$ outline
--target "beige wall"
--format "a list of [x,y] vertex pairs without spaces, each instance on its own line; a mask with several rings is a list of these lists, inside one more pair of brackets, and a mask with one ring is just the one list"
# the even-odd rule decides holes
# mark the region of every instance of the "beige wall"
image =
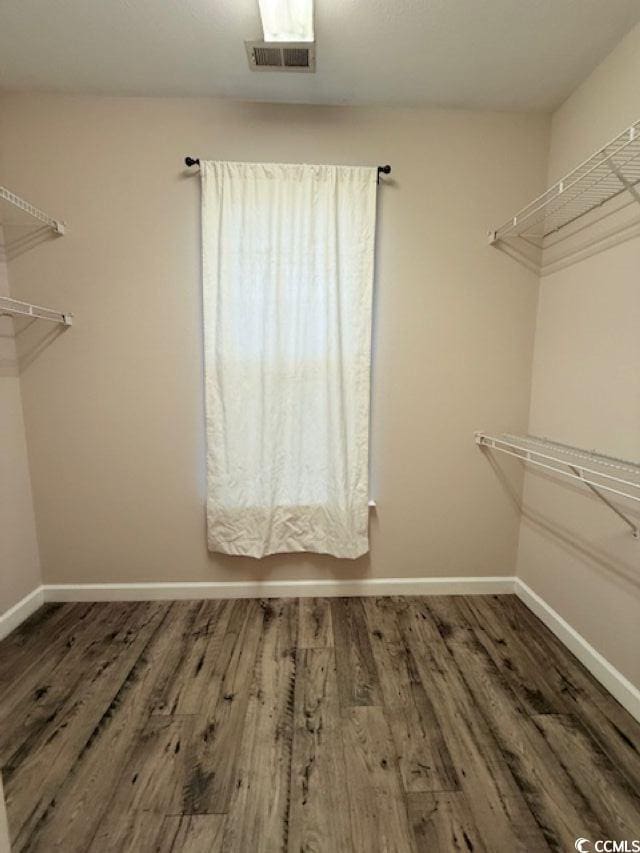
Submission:
[[[0,615],[40,585],[41,581],[30,478],[29,473],[20,387],[18,376],[13,324],[9,318],[0,317]],[[7,270],[3,245],[3,235],[0,227],[0,295],[7,295],[9,291]]]
[[[530,425],[530,432],[636,461],[640,460],[640,238],[636,237],[541,279],[536,335]],[[640,543],[633,539],[624,523],[587,492],[531,472],[526,478],[525,501],[517,573],[623,674],[640,687]],[[640,117],[640,29],[639,25],[553,116],[549,168],[550,183]],[[626,509],[640,521],[640,514],[630,500]],[[626,214],[638,221],[638,212],[632,204]]]
[[[111,99],[19,95],[1,98],[7,126],[3,139],[4,183],[70,222],[68,237],[44,242],[11,262],[12,287],[23,298],[75,311],[74,328],[44,342],[24,336],[22,384],[44,577],[49,582],[113,582],[282,578],[500,575],[514,572],[518,532],[518,508],[472,440],[475,428],[523,430],[527,425],[537,277],[486,245],[485,230],[544,186],[549,124],[544,116],[434,111],[258,105],[209,100]],[[373,473],[378,509],[372,520],[371,554],[355,562],[300,555],[253,561],[207,554],[204,525],[204,453],[198,178],[181,171],[184,154],[221,159],[393,164],[392,180],[380,189],[375,344]],[[506,466],[513,495],[520,496],[521,471]]]

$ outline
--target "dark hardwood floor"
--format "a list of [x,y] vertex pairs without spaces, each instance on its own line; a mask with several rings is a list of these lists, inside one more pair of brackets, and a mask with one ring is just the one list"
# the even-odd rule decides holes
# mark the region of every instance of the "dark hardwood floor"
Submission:
[[0,757],[14,851],[133,851],[240,851],[364,851],[500,853],[574,850],[575,838],[631,839],[640,837],[640,727],[515,596],[205,601],[47,605],[0,644]]

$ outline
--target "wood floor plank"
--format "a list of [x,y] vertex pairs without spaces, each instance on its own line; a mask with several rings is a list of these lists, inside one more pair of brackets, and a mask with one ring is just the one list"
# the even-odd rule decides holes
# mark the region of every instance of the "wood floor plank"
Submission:
[[412,662],[405,643],[401,639],[397,642],[386,642],[372,637],[372,649],[379,681],[382,704],[388,708],[406,707],[412,702],[413,694],[412,678],[415,674]]
[[154,849],[155,853],[221,853],[224,849],[222,845],[225,815],[209,814],[193,815],[170,816],[166,817],[162,825],[159,839]]
[[474,821],[465,796],[461,791],[424,794],[412,794],[408,796],[409,817],[418,853],[440,853],[486,853],[486,849]]
[[112,826],[112,835],[101,838],[82,853],[135,853],[155,853],[160,842],[160,834],[163,822],[163,817],[150,810],[135,810],[130,806],[125,813],[120,814],[121,824]]
[[206,691],[210,707],[214,707],[218,697],[212,688],[220,688],[221,680],[215,678],[216,667],[219,662],[221,645],[226,632],[233,606],[233,600],[206,600],[201,602],[191,602],[193,618],[176,640],[181,645],[181,652],[176,658],[176,667],[172,678],[168,681],[162,694],[154,697],[152,710],[153,714],[203,714],[203,695]]
[[398,597],[367,597],[362,600],[367,625],[373,645],[381,643],[393,643],[398,644],[401,640],[397,622],[398,613],[405,609],[407,605],[405,600]]
[[[378,671],[386,716],[392,732],[404,790],[408,792],[422,792],[456,790],[459,786],[456,772],[431,700],[424,689],[413,655],[407,645],[400,639],[396,642],[385,642],[374,639],[372,643]],[[399,628],[395,633],[400,637]]]
[[427,609],[440,636],[446,641],[464,642],[466,636],[472,633],[475,622],[473,615],[469,612],[469,606],[464,596],[431,596],[427,601],[423,600],[420,605],[423,610]]
[[64,620],[58,623],[54,632],[50,635],[42,635],[40,644],[35,644],[29,652],[16,654],[15,661],[11,652],[1,658],[5,662],[5,675],[0,682],[0,720],[12,716],[19,703],[36,694],[58,664],[81,639],[92,626],[94,613],[99,612],[95,606],[88,604],[80,606],[76,605],[77,610],[64,611]]
[[[124,680],[164,616],[165,610],[156,605],[152,607],[145,605],[138,612],[145,616],[136,627],[136,631],[126,635],[120,643],[112,641],[105,645],[102,655],[87,672],[80,689],[68,699],[50,726],[45,727],[29,755],[20,757],[20,763],[3,768],[7,806],[11,814],[12,831],[19,837],[30,834],[46,810],[51,800],[73,766],[95,727],[105,713]],[[29,798],[24,796],[25,789],[29,791]]]
[[333,634],[330,601],[326,598],[300,598],[299,603],[299,633],[298,648],[303,649],[333,647]]
[[[235,669],[238,664],[239,648],[251,627],[247,620],[251,618],[257,620],[252,636],[252,643],[258,644],[264,614],[259,601],[224,601],[225,607],[218,612],[218,616],[208,637],[202,669],[198,675],[201,682],[200,689],[184,696],[180,707],[208,719],[214,714],[222,696],[229,691],[229,685],[233,683]],[[250,671],[251,662],[249,658],[240,663],[249,666]],[[201,677],[203,669],[207,678]]]
[[341,730],[342,723],[339,709],[335,655],[332,648],[300,649],[297,656],[294,708],[294,729],[291,768],[291,787],[288,841],[288,850],[292,853],[300,851],[314,851],[318,853],[332,853],[351,849],[351,830],[348,806],[349,798]]
[[634,790],[626,781],[624,777],[573,716],[546,715],[536,717],[535,722],[566,773],[573,779],[575,785],[596,815],[607,838],[640,838],[640,790]]
[[92,604],[67,603],[65,604],[46,604],[31,616],[0,642],[0,687],[7,682],[14,684],[33,663],[41,663],[41,657],[46,650],[49,659],[52,651],[51,647],[56,638],[64,639],[68,634],[76,630],[79,615],[91,608]]
[[88,849],[90,853],[99,853],[106,850],[152,850],[157,845],[165,814],[181,814],[185,771],[183,746],[192,720],[188,717],[174,717],[152,716],[137,741],[132,754],[115,786],[115,790]]
[[0,693],[0,754],[5,755],[6,787],[14,853],[142,853],[282,851],[417,851],[483,853],[566,851],[577,837],[636,837],[640,783],[640,727],[515,596],[463,597],[314,600],[131,602],[68,605],[52,608],[0,644],[0,668],[7,676]]
[[476,635],[489,655],[502,673],[522,705],[530,715],[566,713],[568,709],[564,696],[549,680],[544,660],[534,653],[530,644],[526,643],[518,632],[514,631],[505,619],[495,596],[468,596],[465,603],[475,623],[474,627]]
[[496,601],[511,629],[516,632],[529,647],[537,660],[543,662],[546,676],[562,696],[570,712],[575,715],[602,749],[623,772],[634,789],[640,790],[640,725],[595,679],[577,659],[516,596],[499,596]]
[[235,787],[238,770],[238,757],[245,733],[245,721],[257,652],[263,631],[263,622],[269,611],[256,600],[234,602],[218,663],[214,671],[212,690],[217,698],[214,706],[209,701],[205,693],[203,712],[196,719],[188,750],[190,771],[185,794],[185,813],[227,813]]
[[591,838],[605,837],[605,830],[590,802],[581,795],[532,720],[519,704],[491,659],[472,632],[448,640],[447,645],[467,684],[477,707],[486,720],[532,812],[543,829],[549,848],[560,851],[569,850],[575,840],[581,833]]
[[339,695],[342,708],[354,706],[374,706],[381,705],[382,701],[377,671],[372,651],[362,600],[354,598],[333,598],[330,603],[336,655]]
[[[10,717],[17,722],[13,727],[0,726],[0,767],[15,767],[19,765],[23,757],[32,751],[44,727],[51,726],[57,716],[67,705],[72,694],[81,688],[86,676],[109,645],[120,642],[117,637],[123,626],[134,617],[135,609],[130,604],[128,608],[97,608],[91,611],[91,617],[80,621],[78,628],[65,644],[66,651],[59,657],[55,655],[56,664],[52,667],[43,666],[37,674],[32,672],[30,677],[18,680],[16,687],[0,703],[0,717]],[[33,687],[34,674],[37,686]]]
[[482,716],[444,642],[425,603],[416,603],[400,618],[403,637],[414,656],[426,694],[433,697],[433,706],[437,716],[475,823],[487,848],[493,851],[511,850],[524,852],[549,850],[548,845],[490,730]]
[[433,613],[426,604],[431,601],[433,597],[415,596],[407,596],[406,601],[407,606],[404,611],[398,614],[398,623],[402,642],[406,643],[408,636],[419,635],[432,640],[436,648],[442,648],[442,636]]
[[152,698],[171,676],[175,669],[175,655],[180,653],[180,645],[176,641],[191,617],[192,603],[178,601],[169,605],[157,604],[166,614],[134,666],[123,681],[112,703],[96,726],[78,759],[33,832],[25,841],[30,851],[69,853],[73,851],[86,851],[110,800],[117,782],[147,722]]
[[9,634],[0,641],[0,684],[11,669],[14,677],[28,657],[32,657],[35,647],[45,648],[47,643],[57,630],[56,625],[65,618],[65,614],[71,611],[74,605],[58,603],[45,603]]
[[262,603],[264,618],[245,722],[245,732],[240,744],[236,774],[225,823],[223,844],[225,851],[264,853],[286,849],[288,841],[288,816],[290,800],[294,697],[298,619],[298,603],[294,600],[269,600]]
[[392,853],[410,853],[417,850],[410,825],[406,802],[403,794],[393,741],[382,709],[375,707],[351,707],[344,712],[343,738],[349,791],[349,804],[353,850]]
[[223,644],[230,648],[229,637],[234,636],[228,629],[234,606],[232,599],[214,602],[208,601],[203,603],[195,624],[196,639],[189,651],[181,671],[187,677],[180,679],[181,689],[176,696],[173,713],[180,714],[207,714],[216,707],[223,684],[221,661],[225,659],[223,652]]

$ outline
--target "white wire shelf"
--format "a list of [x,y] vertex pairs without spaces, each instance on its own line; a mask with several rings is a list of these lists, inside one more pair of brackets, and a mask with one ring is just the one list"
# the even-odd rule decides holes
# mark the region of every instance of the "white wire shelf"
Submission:
[[[0,200],[5,203],[0,209],[0,225],[18,226],[33,225],[33,219],[50,228],[59,235],[65,234],[65,223],[49,215],[43,211],[9,190],[6,187],[0,186]],[[24,218],[17,220],[6,215],[7,206],[9,210],[18,211],[25,215]]]
[[519,237],[535,240],[543,248],[545,239],[625,192],[629,192],[636,202],[640,202],[640,119],[578,166],[544,193],[524,207],[498,228],[489,233],[489,242],[493,243],[511,237]]
[[0,296],[0,315],[16,317],[23,317],[35,319],[41,319],[62,324],[66,326],[71,326],[73,321],[73,314],[66,312],[61,312],[41,306],[16,300],[5,296]]
[[640,463],[623,460],[536,437],[507,434],[495,436],[482,432],[475,432],[475,440],[478,445],[510,455],[526,463],[538,466],[570,479],[583,483],[623,520],[630,527],[635,538],[640,540],[640,526],[615,506],[602,491],[640,503]]

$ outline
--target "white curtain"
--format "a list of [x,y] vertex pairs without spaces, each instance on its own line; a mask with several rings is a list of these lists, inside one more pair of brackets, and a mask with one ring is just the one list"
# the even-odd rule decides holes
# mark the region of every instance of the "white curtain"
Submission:
[[210,550],[259,557],[274,553],[309,551],[354,558],[368,551],[368,473],[371,313],[375,230],[376,168],[242,163],[201,161],[207,453],[207,514]]

